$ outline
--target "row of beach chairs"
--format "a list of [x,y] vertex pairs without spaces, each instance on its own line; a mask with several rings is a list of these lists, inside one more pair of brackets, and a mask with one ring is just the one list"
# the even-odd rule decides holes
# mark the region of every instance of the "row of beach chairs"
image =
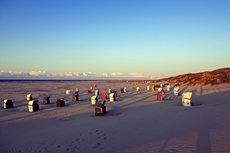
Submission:
[[[102,92],[102,101],[98,101],[99,90],[95,90],[95,95],[91,97],[91,104],[94,104],[95,106],[95,115],[103,115],[106,113],[105,100],[106,98],[107,100],[107,94],[104,90],[104,92]],[[27,96],[27,100],[29,100],[28,105],[29,112],[34,112],[38,110],[39,110],[38,100],[33,100],[32,95],[33,94],[28,94]],[[191,95],[192,97],[192,92],[184,92],[182,95],[182,106],[192,106],[192,102]],[[117,95],[116,90],[108,89],[109,97],[110,102],[116,101],[116,97]],[[160,86],[158,89],[157,98],[157,100],[163,100],[162,96],[164,93],[164,89],[163,91],[164,86]],[[4,102],[4,108],[9,108],[13,107],[13,100],[5,99]],[[57,98],[56,101],[56,106],[58,107],[65,106],[65,102],[64,98]],[[72,99],[74,101],[78,101],[78,96],[79,88],[76,88],[76,92],[73,94]],[[50,104],[50,96],[47,96],[43,98],[43,104]],[[174,87],[174,96],[179,96],[179,87]],[[127,91],[126,87],[122,88],[121,89],[121,93],[127,92]],[[93,89],[93,87],[89,87],[91,88],[87,90],[87,93],[91,93],[91,92]],[[168,92],[169,90],[170,92],[170,86],[168,85],[166,87]],[[66,90],[66,94],[70,94],[70,90]],[[137,86],[136,91],[140,91],[140,88],[138,87]],[[155,87],[153,86],[152,85],[152,90],[155,91]],[[150,86],[147,86],[147,90],[150,90]],[[96,85],[93,86],[96,87]],[[100,113],[98,112],[101,111]]]

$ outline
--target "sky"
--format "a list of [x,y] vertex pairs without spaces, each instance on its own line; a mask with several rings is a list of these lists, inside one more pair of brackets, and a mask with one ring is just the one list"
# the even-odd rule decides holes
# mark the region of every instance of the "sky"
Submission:
[[230,67],[230,0],[224,0],[127,0],[28,0],[0,0],[0,78],[46,78],[89,79],[156,79],[190,73],[194,73],[206,71],[211,71],[219,68]]

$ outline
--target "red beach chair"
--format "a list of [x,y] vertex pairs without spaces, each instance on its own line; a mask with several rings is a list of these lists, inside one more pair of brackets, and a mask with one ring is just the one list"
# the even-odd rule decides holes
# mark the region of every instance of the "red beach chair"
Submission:
[[157,100],[162,100],[162,98],[163,92],[161,91],[157,93]]
[[65,105],[65,103],[64,98],[57,98],[56,101],[56,107],[66,106]]
[[87,93],[91,93],[91,89],[89,89],[88,88]]
[[102,99],[107,99],[107,95],[106,92],[102,92]]
[[106,115],[106,106],[104,106],[106,101],[99,101],[95,103],[95,116],[104,116],[105,113]]

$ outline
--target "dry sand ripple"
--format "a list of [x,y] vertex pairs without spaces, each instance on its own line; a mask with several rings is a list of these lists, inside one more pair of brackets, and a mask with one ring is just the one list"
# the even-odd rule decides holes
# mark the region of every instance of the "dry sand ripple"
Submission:
[[[181,96],[177,97],[173,96],[173,91],[166,91],[163,97],[164,101],[157,101],[156,98],[157,91],[147,91],[145,87],[149,84],[136,83],[100,81],[96,82],[89,82],[53,82],[41,83],[37,82],[33,83],[0,83],[0,99],[2,107],[4,98],[13,98],[14,108],[6,109],[0,108],[0,152],[33,152],[38,153],[61,152],[73,153],[78,152],[171,152],[230,152],[230,114],[229,110],[230,106],[230,84],[223,84],[216,86],[188,86],[184,85],[180,86],[180,94],[185,91],[193,91],[193,107],[181,107]],[[94,116],[94,106],[90,104],[90,100],[96,89],[101,92],[110,88],[118,90],[118,94],[117,101],[113,102],[106,100],[107,114],[104,116]],[[32,113],[28,112],[27,100],[25,98],[27,93],[32,93],[35,99],[39,100],[40,110]],[[77,87],[80,89],[79,96],[80,101],[74,102],[71,96],[64,93],[68,88],[73,93]],[[64,97],[66,101],[66,106],[62,107],[56,107],[55,100],[60,97]],[[42,105],[42,98],[45,96],[51,96],[51,104],[47,105]],[[85,92],[94,84],[98,84],[92,94]],[[123,87],[127,87],[128,92],[121,94],[119,89]],[[137,86],[141,87],[139,92],[134,90]],[[99,101],[103,96],[99,95]]]

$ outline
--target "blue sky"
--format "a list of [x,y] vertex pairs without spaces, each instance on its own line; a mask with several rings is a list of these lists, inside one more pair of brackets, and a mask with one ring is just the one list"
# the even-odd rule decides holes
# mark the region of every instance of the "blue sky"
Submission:
[[230,66],[230,0],[164,0],[160,1],[146,0],[72,0],[66,1],[62,0],[0,0],[0,75],[8,77],[13,76],[28,76],[55,77],[60,76],[64,77],[81,78],[89,77],[94,78],[152,78],[152,79],[188,73],[207,71]]

